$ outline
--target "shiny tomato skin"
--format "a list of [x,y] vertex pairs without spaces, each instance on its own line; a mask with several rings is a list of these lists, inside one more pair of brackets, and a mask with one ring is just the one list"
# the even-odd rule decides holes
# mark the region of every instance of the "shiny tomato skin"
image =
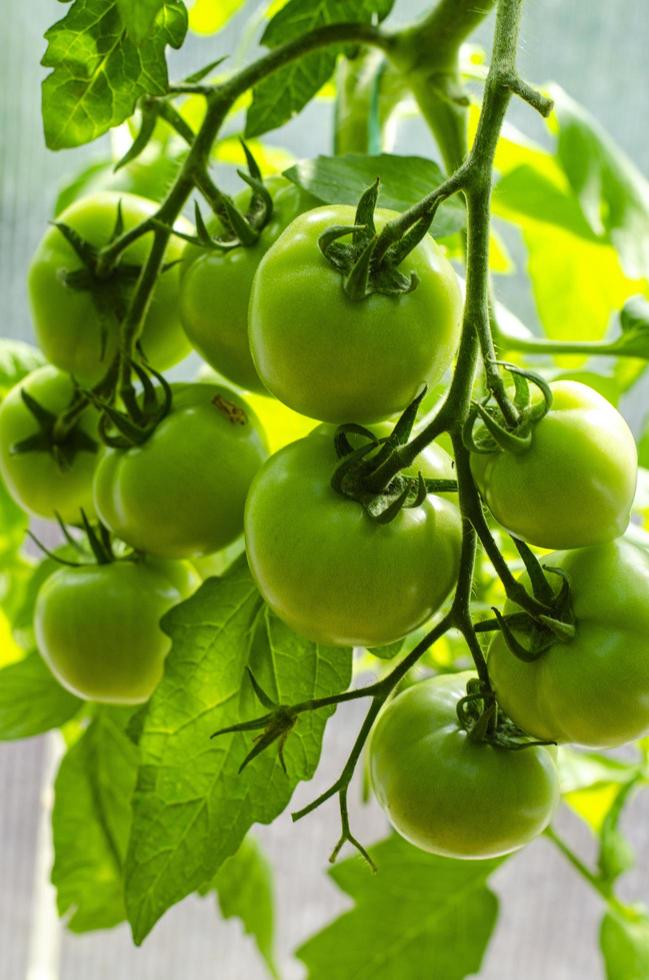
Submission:
[[533,545],[549,549],[578,548],[609,541],[623,533],[628,524],[637,480],[637,451],[633,437],[622,415],[595,390],[579,382],[559,381],[551,384],[553,402],[550,411],[534,428],[532,446],[520,454],[508,452],[471,455],[472,471],[484,499],[496,520],[515,536]]
[[229,389],[218,385],[193,383],[173,385],[173,408],[146,443],[128,450],[105,448],[101,453],[94,480],[94,498],[97,512],[105,525],[135,549],[164,558],[190,558],[215,552],[232,542],[242,531],[244,502],[251,480],[268,454],[263,430],[254,413],[242,398]]
[[[428,236],[402,261],[401,270],[418,275],[419,283],[412,292],[391,296],[376,293],[356,302],[345,295],[341,273],[326,260],[318,247],[319,236],[332,226],[354,224],[354,208],[343,205],[315,208],[295,219],[263,257],[253,281],[248,319],[251,352],[260,378],[270,392],[298,413],[329,422],[374,422],[398,413],[415,397],[424,382],[434,385],[449,367],[459,338],[461,297],[456,274],[437,244]],[[376,211],[377,229],[396,214],[392,211]]]
[[99,416],[92,408],[86,409],[79,419],[78,426],[96,445],[95,451],[84,449],[76,453],[70,466],[60,464],[51,452],[39,449],[17,454],[13,452],[14,445],[39,433],[39,425],[23,401],[21,392],[26,390],[45,410],[58,415],[70,406],[74,393],[74,386],[69,376],[48,365],[32,372],[10,390],[0,407],[0,473],[11,495],[20,506],[33,515],[53,520],[57,512],[66,523],[81,524],[81,507],[91,518],[94,513],[92,483],[99,445],[97,429]]
[[[191,344],[210,366],[244,389],[264,395],[268,393],[254,366],[248,340],[248,308],[252,281],[260,261],[285,228],[296,216],[318,202],[284,177],[267,179],[267,187],[273,199],[273,214],[254,245],[220,251],[202,249],[194,245],[188,245],[184,254],[181,291],[181,314],[184,327]],[[235,204],[244,214],[249,203],[250,191],[246,190],[235,197]],[[217,218],[209,229],[214,234],[223,234],[223,228]]]
[[[118,324],[133,287],[132,283],[125,286],[123,299],[116,305],[114,299],[97,300],[89,290],[74,288],[64,282],[64,274],[85,269],[82,261],[59,229],[52,225],[47,229],[36,250],[28,273],[28,291],[37,340],[49,361],[62,370],[73,374],[81,384],[94,385],[106,371],[117,348]],[[165,370],[182,360],[191,350],[180,321],[179,308],[179,267],[175,265],[160,274],[145,320],[140,341],[145,354],[156,369]],[[108,243],[114,228],[120,202],[125,231],[132,228],[156,212],[156,203],[132,194],[110,191],[99,191],[74,202],[57,217],[57,221],[68,225],[92,245],[100,247]],[[145,234],[123,252],[120,262],[127,265],[142,266],[151,248],[151,234]],[[180,259],[183,247],[181,240],[171,236],[165,252],[165,264]],[[192,231],[187,222],[181,221],[177,226],[185,231]]]
[[[563,643],[558,641],[531,663],[525,663],[511,653],[500,633],[494,637],[489,649],[488,668],[499,702],[515,723],[535,737],[560,742],[573,742],[598,748],[615,747],[649,732],[649,554],[626,539],[620,538],[607,544],[551,554],[543,558],[543,564],[563,570],[569,580],[576,631],[575,638]],[[558,578],[548,572],[550,582],[558,582]],[[523,644],[527,637],[522,633],[516,634]],[[513,612],[516,607],[508,604],[505,612]]]
[[159,627],[160,619],[168,610],[189,596],[199,584],[199,578],[189,564],[141,558],[137,560],[123,560],[108,564],[59,569],[47,579],[38,594],[35,615],[35,630],[39,651],[59,682],[74,694],[87,700],[113,704],[137,704],[147,700],[162,677],[164,661],[171,643]]
[[427,852],[458,859],[484,859],[507,854],[528,843],[545,830],[558,803],[559,793],[555,752],[535,745],[515,751],[471,740],[457,722],[456,703],[465,695],[467,681],[475,676],[471,671],[457,674],[439,675],[409,687],[384,706],[371,732],[368,750],[370,776],[375,795],[395,829],[409,842]]
[[380,525],[372,521],[357,502],[340,496],[329,484],[338,461],[333,444],[333,430],[324,425],[308,436],[275,453],[258,473],[248,495],[244,523],[249,564],[260,591],[275,613],[299,634],[317,642],[338,645],[377,646],[395,641],[420,625],[436,611],[456,581],[459,561],[461,525],[456,505],[431,494],[421,507],[402,511],[392,523]]

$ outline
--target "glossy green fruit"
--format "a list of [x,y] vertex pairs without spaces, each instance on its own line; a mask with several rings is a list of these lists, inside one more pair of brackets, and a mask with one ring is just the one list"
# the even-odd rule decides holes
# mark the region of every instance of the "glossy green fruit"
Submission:
[[[266,185],[273,199],[273,214],[253,246],[241,246],[228,250],[206,250],[193,245],[187,245],[183,264],[181,294],[181,317],[189,340],[205,361],[231,381],[250,391],[268,394],[254,367],[248,340],[248,308],[252,281],[261,259],[286,227],[296,216],[319,202],[284,178],[277,177],[266,180]],[[235,203],[242,213],[246,212],[251,194],[246,190],[235,197]],[[212,234],[223,234],[223,226],[216,220],[210,228]]]
[[201,581],[189,564],[148,559],[124,560],[108,564],[59,569],[48,578],[38,593],[34,625],[39,651],[59,682],[73,693],[87,700],[113,704],[136,704],[147,700],[162,677],[163,663],[171,643],[159,627],[160,619],[168,610],[189,596]]
[[233,541],[242,531],[244,502],[252,479],[268,454],[262,426],[246,402],[229,389],[218,385],[197,384],[173,385],[173,408],[146,443],[127,450],[107,448],[102,451],[94,480],[94,499],[98,515],[106,526],[135,549],[166,558],[189,558],[217,551]]
[[424,851],[452,858],[484,859],[510,853],[536,838],[549,823],[560,797],[554,750],[536,746],[514,751],[471,740],[459,725],[456,711],[458,700],[465,695],[467,681],[475,675],[469,671],[457,674],[438,676],[405,689],[383,708],[372,730],[368,749],[370,777],[376,797],[398,834]]
[[[83,273],[85,267],[77,253],[57,227],[50,226],[36,249],[28,274],[28,291],[37,339],[49,361],[62,370],[71,373],[82,384],[91,385],[97,382],[106,371],[117,349],[118,326],[134,286],[134,278],[124,279],[118,267],[114,275],[102,282],[100,294],[65,282],[66,275]],[[179,308],[180,273],[177,265],[162,273],[155,287],[142,332],[141,345],[151,364],[158,370],[165,370],[182,360],[191,349],[180,323]],[[155,212],[156,204],[150,200],[125,193],[101,191],[75,201],[56,220],[70,227],[93,246],[100,247],[108,244],[115,226],[120,202],[124,231],[133,228]],[[141,266],[147,258],[151,245],[151,234],[141,237],[126,249],[121,257],[120,264],[135,267]],[[165,264],[180,259],[183,243],[172,236],[165,252]],[[185,231],[191,230],[186,222],[182,222]]]
[[[602,545],[548,555],[542,562],[549,567],[562,569],[568,579],[576,628],[576,636],[568,642],[556,642],[531,663],[522,662],[510,652],[501,634],[496,635],[489,648],[488,669],[500,704],[515,723],[535,737],[560,742],[575,742],[592,747],[613,747],[646,734],[649,729],[649,553],[621,538]],[[518,632],[517,636],[524,645],[529,638]],[[558,578],[548,573],[549,582],[558,583]],[[519,608],[508,604],[506,613]]]
[[86,409],[78,420],[77,427],[86,438],[83,448],[74,454],[71,462],[57,461],[53,453],[44,449],[36,449],[21,453],[14,453],[14,446],[38,434],[40,429],[36,419],[23,400],[22,391],[26,392],[47,411],[57,416],[70,406],[75,391],[70,377],[51,366],[44,366],[31,373],[18,384],[12,388],[0,406],[0,474],[14,500],[27,511],[37,516],[53,519],[57,512],[66,523],[77,524],[81,522],[81,508],[91,517],[94,512],[92,493],[92,483],[99,445],[97,432],[98,416],[94,409]]
[[[354,208],[341,205],[318,208],[296,218],[263,257],[253,283],[249,313],[249,332],[252,355],[261,380],[276,397],[301,414],[330,422],[370,422],[384,419],[402,410],[412,401],[424,382],[435,384],[449,367],[459,338],[461,296],[455,272],[434,240],[427,235],[401,263],[403,273],[415,273],[420,281],[414,291],[394,297],[375,293],[355,303],[344,292],[341,274],[325,259],[317,243],[321,235],[332,226],[354,224]],[[378,229],[396,214],[379,210],[375,216]]]
[[519,454],[504,452],[471,455],[471,467],[482,496],[496,519],[512,534],[533,545],[544,548],[577,548],[609,541],[623,533],[628,524],[637,480],[637,451],[633,437],[621,414],[595,390],[579,382],[559,381],[551,384],[553,402],[550,411],[534,428],[531,448]]
[[335,492],[329,482],[338,462],[333,443],[333,430],[323,425],[311,435],[282,449],[268,460],[253,482],[247,499],[244,523],[249,564],[260,591],[275,613],[295,631],[319,643],[342,645],[377,646],[395,641],[420,625],[436,611],[457,580],[462,525],[456,505],[431,494],[420,508],[404,510],[389,524],[377,524],[369,518],[358,503]]

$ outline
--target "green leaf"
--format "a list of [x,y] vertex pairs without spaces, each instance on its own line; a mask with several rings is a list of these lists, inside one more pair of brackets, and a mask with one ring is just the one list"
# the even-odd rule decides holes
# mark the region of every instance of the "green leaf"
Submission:
[[122,872],[131,817],[130,801],[135,783],[137,767],[137,750],[123,732],[130,710],[101,707],[83,735],[68,751],[62,760],[56,780],[52,821],[55,858],[51,879],[56,889],[59,914],[67,917],[67,927],[76,933],[112,927],[125,919]]
[[62,687],[54,677],[38,653],[34,651],[25,658],[0,670],[0,740],[10,740],[30,737],[59,727],[77,713],[82,705],[81,701]]
[[495,186],[492,198],[494,213],[516,223],[523,217],[558,226],[574,234],[592,241],[597,241],[598,237],[586,221],[577,200],[570,190],[559,186],[549,175],[529,164],[525,164],[517,167],[501,178]]
[[619,822],[626,806],[642,780],[642,776],[639,774],[622,786],[604,820],[600,835],[600,849],[598,857],[598,865],[600,873],[607,882],[612,883],[624,873],[633,867],[635,859],[632,847],[620,829]]
[[243,7],[245,0],[194,0],[189,11],[189,27],[192,32],[202,35],[211,35],[220,31],[231,18]]
[[355,901],[355,907],[341,916],[300,947],[296,954],[307,966],[309,980],[393,980],[397,978],[425,978],[429,980],[458,980],[478,972],[498,915],[498,900],[486,886],[487,879],[504,860],[460,861],[430,855],[410,845],[395,835],[378,844],[369,851],[379,868],[375,876],[357,855],[332,868],[329,873],[339,887]]
[[368,648],[368,652],[379,659],[390,660],[397,656],[401,651],[405,641],[405,637],[384,646],[375,648]]
[[[290,63],[260,82],[253,90],[253,100],[247,114],[246,137],[259,136],[282,125],[303,109],[330,77],[333,72],[338,54],[346,47],[342,44],[329,46],[312,52]],[[376,21],[384,19],[392,9],[395,0],[289,0],[270,21],[260,41],[271,49],[326,24]]]
[[116,0],[75,0],[64,17],[45,33],[48,46],[41,64],[54,70],[44,80],[42,88],[42,106],[46,144],[53,150],[80,145],[92,141],[131,115],[140,96],[144,94],[164,95],[168,86],[165,46],[181,47],[187,28],[187,12],[182,0],[166,0],[140,44],[127,32]]
[[278,973],[274,960],[274,904],[272,870],[256,839],[248,833],[236,853],[225,861],[214,878],[212,886],[216,893],[221,912],[224,918],[240,917],[246,933],[252,936],[272,976],[277,977]]
[[[325,203],[334,203],[356,205],[362,194],[378,177],[381,182],[378,206],[402,212],[443,183],[444,175],[437,163],[425,158],[384,153],[377,155],[349,154],[339,157],[320,156],[299,162],[284,172],[284,176],[313,194]],[[437,238],[450,235],[465,226],[465,210],[459,198],[453,196],[439,208],[432,226],[432,232]]]
[[623,916],[612,910],[607,911],[602,921],[600,931],[600,942],[606,970],[606,980],[645,980],[649,975],[649,912],[643,907],[626,910],[629,915]]
[[30,373],[45,364],[45,357],[39,349],[21,341],[2,337],[0,341],[0,401],[11,388]]
[[611,242],[618,253],[627,275],[634,278],[649,277],[649,184],[633,164],[593,117],[558,86],[552,86],[551,92],[559,125],[557,155],[570,184],[580,203],[582,211],[594,234]]
[[559,339],[586,340],[601,340],[606,336],[612,319],[632,293],[638,293],[639,283],[626,277],[621,267],[617,253],[611,246],[590,241],[572,234],[559,227],[530,220],[522,225],[524,242],[528,253],[528,271],[539,316],[547,337]]
[[142,41],[150,30],[156,17],[164,5],[165,0],[116,0],[122,21],[129,36],[136,41]]
[[288,704],[345,690],[351,680],[351,649],[321,647],[301,639],[270,613],[263,603],[242,556],[221,579],[211,577],[191,599],[175,608],[161,622],[173,641],[162,681],[151,699],[140,737],[141,764],[134,801],[134,824],[127,863],[126,902],[135,940],[140,943],[165,910],[211,878],[226,858],[236,852],[249,828],[256,822],[268,823],[284,810],[298,781],[312,777],[318,762],[322,736],[331,708],[303,713],[284,746],[285,774],[274,745],[254,759],[240,776],[237,771],[253,744],[253,733],[239,733],[210,738],[214,731],[267,713],[256,698],[245,668],[249,668],[260,685],[276,702]]

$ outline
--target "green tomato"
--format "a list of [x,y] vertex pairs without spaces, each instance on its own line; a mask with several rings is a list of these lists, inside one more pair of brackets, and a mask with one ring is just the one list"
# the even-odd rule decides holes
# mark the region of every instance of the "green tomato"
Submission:
[[471,671],[457,674],[437,676],[406,689],[383,708],[371,732],[368,751],[371,783],[377,798],[394,828],[409,842],[427,852],[458,859],[483,859],[510,853],[530,842],[546,828],[560,797],[555,752],[539,745],[515,751],[472,740],[459,725],[456,711],[458,700],[465,695],[467,681],[475,675]]
[[[193,245],[187,246],[183,266],[181,293],[181,316],[189,340],[205,361],[231,381],[250,391],[267,394],[254,366],[248,340],[248,307],[252,281],[262,257],[286,227],[297,216],[318,201],[284,178],[272,178],[266,182],[273,199],[273,212],[270,220],[253,246],[239,246],[229,250],[206,250]],[[251,195],[248,189],[234,198],[238,208],[245,213]],[[223,234],[223,226],[217,219],[211,227],[212,234]]]
[[[602,545],[548,555],[542,564],[563,570],[570,584],[572,606],[576,622],[576,636],[568,642],[556,642],[531,663],[524,662],[512,655],[500,633],[495,637],[489,648],[488,669],[500,704],[515,723],[535,737],[561,742],[574,742],[593,747],[615,747],[649,732],[649,657],[646,652],[649,632],[649,554],[623,538]],[[517,636],[524,645],[530,638],[518,632]],[[507,604],[505,612],[512,612],[517,607]],[[529,586],[526,575],[522,580]]]
[[84,699],[113,704],[137,704],[147,700],[162,677],[163,663],[171,644],[158,625],[162,616],[194,591],[200,580],[190,565],[147,558],[71,568],[61,568],[49,577],[39,591],[36,604],[34,625],[39,650],[52,672],[63,686]]
[[[102,283],[99,294],[66,283],[65,274],[82,273],[85,268],[79,256],[57,227],[51,226],[41,240],[31,264],[28,277],[28,290],[37,338],[49,361],[85,385],[95,384],[106,371],[117,349],[118,325],[133,289],[133,277],[124,279],[118,266],[114,274]],[[158,370],[167,369],[183,359],[191,349],[180,323],[179,310],[179,268],[175,266],[162,273],[155,287],[140,339],[142,347],[151,364]],[[151,201],[131,194],[102,191],[74,202],[56,219],[72,228],[84,239],[98,248],[108,244],[115,225],[120,201],[124,230],[131,229],[156,212],[156,205]],[[121,256],[120,264],[138,267],[146,261],[151,245],[151,235],[144,235],[127,248]],[[183,244],[172,236],[165,252],[165,263],[173,262],[181,257]]]
[[249,565],[260,591],[275,613],[295,631],[316,642],[338,645],[377,646],[393,642],[419,626],[437,610],[457,579],[462,525],[456,505],[430,494],[420,508],[404,510],[390,524],[380,525],[371,520],[358,503],[335,492],[329,482],[338,463],[331,430],[320,426],[313,434],[280,450],[267,461],[252,483],[246,505],[244,524]]
[[173,407],[145,444],[125,450],[106,448],[101,452],[94,480],[94,499],[97,512],[104,524],[133,548],[166,558],[187,558],[211,553],[225,547],[241,533],[245,498],[252,479],[268,454],[261,424],[244,400],[227,388],[211,384],[173,385]]
[[[352,207],[339,205],[318,208],[296,218],[263,257],[254,280],[249,308],[249,333],[252,355],[261,380],[276,397],[301,414],[334,423],[378,421],[402,410],[416,395],[424,381],[434,385],[448,369],[458,341],[462,298],[455,273],[434,240],[427,235],[400,265],[405,274],[415,273],[420,281],[413,292],[396,296],[375,294],[355,303],[344,292],[341,275],[323,256],[317,244],[321,235],[334,225],[353,225],[355,212]],[[378,210],[375,217],[378,230],[396,214]]]
[[633,437],[621,414],[593,389],[578,382],[558,381],[550,385],[553,395],[552,408],[534,428],[531,448],[519,454],[508,452],[471,455],[472,472],[482,495],[495,518],[514,536],[542,548],[577,548],[609,541],[622,534],[628,524],[637,480],[637,451]]
[[20,506],[34,515],[51,519],[58,513],[66,523],[80,524],[80,509],[84,509],[88,515],[93,516],[92,480],[97,458],[97,413],[92,409],[86,409],[79,418],[76,428],[95,444],[95,451],[83,448],[76,452],[68,466],[63,460],[57,461],[53,452],[41,448],[17,454],[13,452],[14,445],[38,434],[40,429],[35,417],[23,401],[22,392],[26,391],[48,412],[57,415],[70,406],[75,389],[70,377],[51,366],[45,366],[33,372],[12,388],[0,406],[0,473],[11,495]]

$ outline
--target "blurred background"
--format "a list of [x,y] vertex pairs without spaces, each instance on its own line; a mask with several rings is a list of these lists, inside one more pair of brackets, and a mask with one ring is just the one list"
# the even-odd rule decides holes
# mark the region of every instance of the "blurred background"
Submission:
[[[40,121],[40,59],[44,50],[43,31],[66,11],[56,0],[30,0],[5,5],[0,43],[0,305],[3,336],[33,340],[25,289],[26,270],[61,185],[85,164],[108,155],[107,142],[56,154],[45,150]],[[644,173],[649,175],[649,93],[645,84],[649,5],[606,0],[571,3],[560,0],[527,0],[519,61],[523,76],[539,84],[553,79],[593,113]],[[485,980],[594,980],[604,976],[597,949],[597,931],[601,908],[593,892],[565,865],[550,844],[541,839],[505,865],[492,881],[501,899],[501,919],[479,976]],[[181,980],[253,980],[266,976],[254,948],[237,920],[222,922],[213,900],[190,899],[168,912],[141,949],[133,948],[127,926],[81,938],[63,933],[60,944],[60,980]],[[34,904],[45,869],[35,865],[46,775],[56,748],[45,737],[0,746],[0,980],[24,980],[31,953],[41,942],[35,925],[39,914],[48,918],[48,893],[40,910]],[[296,980],[305,974],[291,950],[345,909],[346,901],[326,876],[327,856],[338,834],[338,814],[333,802],[293,826],[288,811],[270,828],[259,828],[257,835],[273,865],[276,891],[278,963],[285,980]],[[332,104],[315,103],[271,139],[301,157],[330,152]],[[257,5],[251,0],[218,39],[190,36],[181,53],[170,52],[170,74],[176,78],[234,49],[247,14]],[[351,703],[330,722],[316,784],[323,787],[336,777],[361,721],[362,707]],[[623,882],[623,895],[636,900],[647,895],[649,876],[649,804],[631,805],[624,823],[638,854],[637,868]],[[524,269],[497,279],[498,297],[533,328],[535,311]],[[435,155],[429,132],[414,118],[400,128],[396,152]],[[356,809],[354,830],[367,843],[384,835],[387,826],[372,806]],[[546,130],[528,107],[514,102],[509,119],[532,138],[547,142]],[[587,859],[591,843],[573,815],[563,812],[559,825]],[[411,19],[429,6],[419,0],[397,0],[395,23]],[[641,390],[626,406],[632,424],[639,425],[643,410]],[[298,806],[314,796],[314,784],[301,785],[292,802]],[[489,18],[475,39],[489,48],[493,21]],[[515,236],[507,243],[515,260],[520,252]]]

